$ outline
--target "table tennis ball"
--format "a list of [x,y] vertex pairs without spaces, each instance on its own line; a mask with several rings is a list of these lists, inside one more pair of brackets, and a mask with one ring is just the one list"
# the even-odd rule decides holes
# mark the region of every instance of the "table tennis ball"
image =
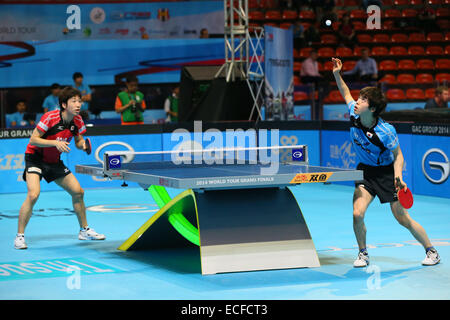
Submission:
[[328,18],[325,22],[326,26],[331,26],[332,23],[330,19],[329,21]]

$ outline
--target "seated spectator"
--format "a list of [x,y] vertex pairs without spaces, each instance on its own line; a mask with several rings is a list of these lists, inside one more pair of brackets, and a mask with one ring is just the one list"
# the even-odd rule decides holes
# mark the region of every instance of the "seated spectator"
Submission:
[[10,122],[10,126],[13,127],[21,127],[34,126],[35,124],[35,116],[36,115],[25,112],[27,111],[27,106],[25,101],[23,100],[19,100],[16,105],[16,112],[10,115],[9,116]]
[[370,81],[374,81],[378,79],[378,74],[376,61],[372,58],[369,57],[369,51],[366,47],[361,52],[362,58],[358,61],[353,69],[349,71],[343,72],[343,76],[348,79],[353,80]]
[[115,106],[115,110],[117,113],[121,113],[121,117],[122,125],[131,125],[144,124],[144,120],[142,114],[146,108],[146,102],[145,104],[144,94],[138,90],[138,78],[134,75],[129,75],[126,79],[126,89],[118,94],[116,98]]
[[60,85],[56,83],[53,83],[51,87],[51,94],[46,97],[44,101],[42,106],[44,113],[49,112],[47,111],[60,110],[59,101]]
[[164,109],[166,113],[167,117],[166,122],[178,122],[178,114],[179,94],[179,88],[178,86],[174,88],[173,87],[172,93],[165,101],[164,105]]
[[353,48],[355,44],[354,39],[355,41],[355,36],[356,34],[353,26],[350,20],[350,15],[347,11],[343,16],[342,18],[342,22],[339,28],[338,34],[340,42],[340,45],[348,47]]
[[427,101],[424,108],[426,109],[443,108],[448,108],[448,88],[443,86],[440,86],[436,88],[435,93],[435,97]]

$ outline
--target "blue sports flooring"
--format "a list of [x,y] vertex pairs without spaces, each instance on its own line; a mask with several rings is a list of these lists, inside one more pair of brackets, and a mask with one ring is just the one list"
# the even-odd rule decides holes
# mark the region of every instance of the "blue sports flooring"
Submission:
[[[192,249],[178,250],[121,252],[116,248],[156,212],[156,206],[148,193],[131,185],[127,188],[87,189],[85,195],[89,225],[108,238],[104,241],[89,242],[77,240],[78,225],[69,195],[62,191],[41,193],[26,232],[27,250],[15,250],[13,246],[19,208],[27,194],[0,194],[0,299],[172,299],[179,300],[214,299],[235,300],[262,299],[403,299],[450,299],[450,199],[415,195],[414,207],[410,211],[411,216],[423,226],[440,254],[442,261],[438,266],[427,267],[420,265],[426,254],[408,231],[398,224],[390,212],[389,205],[381,205],[376,198],[366,213],[367,238],[371,263],[369,268],[355,269],[351,266],[357,254],[352,225],[352,201],[353,187],[338,185],[306,184],[292,188],[309,226],[321,263],[321,268],[245,272],[202,276],[200,272],[200,259],[198,250]],[[170,190],[173,197],[180,191]]]

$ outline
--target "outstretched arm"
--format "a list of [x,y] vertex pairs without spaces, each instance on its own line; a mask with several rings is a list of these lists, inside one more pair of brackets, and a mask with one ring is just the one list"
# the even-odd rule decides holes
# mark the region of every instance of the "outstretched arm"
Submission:
[[342,64],[341,60],[336,58],[332,58],[333,66],[333,74],[336,80],[336,83],[340,92],[346,103],[347,104],[354,100],[351,94],[349,89],[342,78],[342,77],[340,73],[342,68]]

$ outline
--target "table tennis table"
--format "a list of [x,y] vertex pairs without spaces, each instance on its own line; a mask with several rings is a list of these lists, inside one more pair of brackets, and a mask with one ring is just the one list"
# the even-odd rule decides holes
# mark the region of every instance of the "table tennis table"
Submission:
[[[173,151],[165,152],[130,153],[117,151],[105,152],[103,158],[103,164],[83,165],[76,165],[76,172],[93,176],[138,183],[142,187],[149,191],[160,209],[117,249],[122,250],[155,249],[194,246],[200,247],[201,269],[202,275],[229,272],[310,267],[319,267],[320,263],[309,231],[299,205],[288,187],[304,183],[328,183],[332,182],[362,180],[363,176],[362,171],[309,165],[307,146],[290,146],[277,149],[270,147],[264,149],[269,153],[276,153],[277,163],[257,160],[253,161],[251,148],[233,151],[233,161],[224,163],[207,161],[206,157],[200,161],[191,155],[191,162],[181,158],[174,162]],[[185,190],[171,199],[165,187]],[[245,152],[242,158],[237,157],[238,152]],[[271,167],[276,167],[275,171],[267,173]],[[223,149],[221,156],[230,151]]]

